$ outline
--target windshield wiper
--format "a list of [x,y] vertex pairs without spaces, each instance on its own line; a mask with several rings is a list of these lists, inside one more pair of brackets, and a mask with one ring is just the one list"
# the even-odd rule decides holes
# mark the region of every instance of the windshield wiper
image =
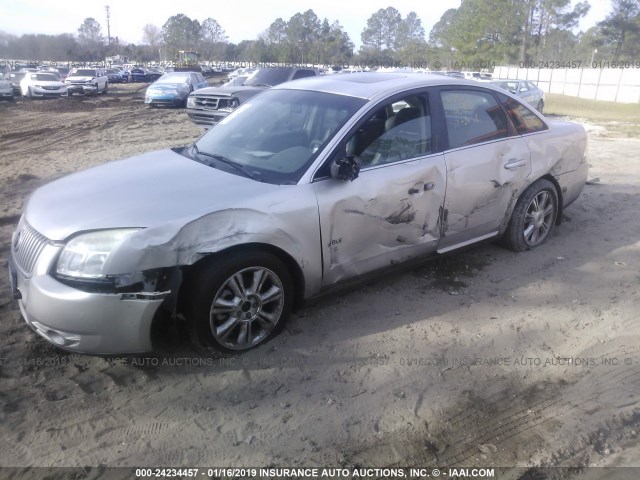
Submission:
[[253,180],[262,181],[256,173],[258,172],[250,172],[245,168],[241,165],[236,163],[229,159],[223,156],[218,154],[214,154],[206,152],[201,152],[197,146],[195,142],[192,146],[194,151],[198,156],[202,156],[212,158],[219,162],[223,163],[230,166],[239,171],[245,176]]
[[272,85],[264,83],[245,83],[244,86],[261,87],[267,87],[271,88],[272,86]]

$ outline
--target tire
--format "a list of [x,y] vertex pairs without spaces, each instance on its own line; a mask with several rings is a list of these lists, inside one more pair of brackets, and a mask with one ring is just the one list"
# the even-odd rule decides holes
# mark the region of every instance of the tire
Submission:
[[539,113],[542,113],[544,106],[544,102],[541,100],[540,100],[537,105],[537,109]]
[[259,251],[250,251],[229,254],[199,267],[185,287],[190,289],[188,306],[186,310],[187,324],[191,341],[196,351],[205,356],[226,355],[238,354],[259,346],[277,334],[283,327],[293,305],[293,286],[290,274],[283,262],[273,255]]
[[528,187],[520,197],[517,202],[506,230],[502,238],[502,242],[505,247],[517,252],[522,252],[537,247],[546,241],[555,223],[558,211],[558,196],[554,185],[546,179],[540,179]]
[[107,82],[105,82],[105,85],[102,91],[103,94],[107,94],[108,92],[109,83]]
[[32,92],[31,87],[28,87],[27,94],[26,96],[31,99],[33,96]]

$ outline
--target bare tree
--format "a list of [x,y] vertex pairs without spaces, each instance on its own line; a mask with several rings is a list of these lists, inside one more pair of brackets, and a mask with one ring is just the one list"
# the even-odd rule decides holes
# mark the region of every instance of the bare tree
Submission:
[[154,51],[159,47],[161,40],[161,33],[160,28],[155,25],[151,24],[147,24],[142,28],[143,34],[142,39],[143,43],[149,45]]

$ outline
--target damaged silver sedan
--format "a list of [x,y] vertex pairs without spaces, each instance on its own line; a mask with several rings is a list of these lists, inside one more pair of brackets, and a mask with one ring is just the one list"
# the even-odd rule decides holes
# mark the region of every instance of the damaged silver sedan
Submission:
[[499,239],[510,249],[520,252],[542,244],[562,218],[562,211],[580,195],[587,177],[586,134],[581,125],[548,120],[503,90],[445,77],[372,73],[304,79],[280,85],[251,99],[188,147],[160,151],[113,162],[59,179],[37,190],[29,200],[12,240],[10,267],[14,293],[27,324],[57,347],[77,352],[115,354],[152,350],[151,328],[163,311],[185,322],[195,345],[202,353],[237,353],[260,345],[280,330],[293,307],[343,282],[398,263],[447,252],[485,239]]

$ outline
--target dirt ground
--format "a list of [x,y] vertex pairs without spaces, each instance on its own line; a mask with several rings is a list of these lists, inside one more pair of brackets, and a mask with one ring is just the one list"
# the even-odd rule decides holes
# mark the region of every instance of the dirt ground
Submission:
[[[234,360],[204,359],[193,354],[184,340],[179,339],[146,357],[110,359],[66,354],[53,348],[27,327],[10,295],[7,274],[0,274],[0,460],[2,466],[367,466],[640,466],[640,327],[639,316],[640,214],[640,140],[612,137],[603,126],[589,125],[591,179],[597,179],[565,213],[566,219],[543,247],[518,255],[489,243],[403,273],[393,275],[323,300],[296,313],[282,334],[264,346]],[[142,104],[143,85],[114,86],[106,97],[0,103],[0,263],[4,269],[12,233],[29,192],[53,178],[108,161],[156,149],[187,144],[201,133],[181,110],[149,109]]]

